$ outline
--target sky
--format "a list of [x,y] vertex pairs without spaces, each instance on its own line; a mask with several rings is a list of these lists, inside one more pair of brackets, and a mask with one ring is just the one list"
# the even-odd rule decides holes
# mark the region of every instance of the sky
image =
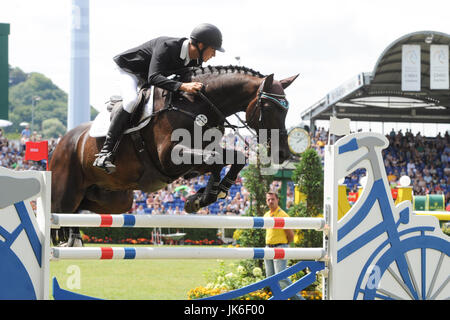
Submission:
[[[286,91],[290,106],[285,127],[298,125],[301,112],[323,98],[327,93],[361,72],[371,72],[378,58],[385,48],[405,34],[427,30],[450,33],[450,0],[376,0],[317,0],[313,1],[293,0],[229,0],[225,1],[171,0],[160,1],[148,0],[90,0],[90,104],[100,110],[117,87],[112,57],[121,52],[158,36],[164,35],[177,37],[188,36],[193,28],[200,23],[206,22],[214,24],[222,31],[225,53],[219,53],[205,65],[237,65],[240,56],[240,64],[266,74],[274,73],[277,80],[299,74],[298,78]],[[27,72],[39,72],[44,74],[63,90],[69,93],[71,7],[72,0],[1,0],[0,5],[0,23],[11,23],[11,32],[9,39],[9,63]]]

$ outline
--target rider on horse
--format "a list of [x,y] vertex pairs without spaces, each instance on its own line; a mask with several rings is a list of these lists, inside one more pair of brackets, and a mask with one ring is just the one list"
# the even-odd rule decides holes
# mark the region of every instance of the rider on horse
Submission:
[[93,165],[102,168],[108,173],[114,172],[116,167],[113,163],[119,139],[126,128],[131,116],[139,101],[138,96],[138,88],[144,84],[151,85],[173,92],[178,90],[190,93],[195,93],[202,89],[202,83],[198,82],[183,83],[166,78],[175,71],[185,67],[192,67],[201,66],[202,62],[206,61],[215,56],[216,50],[223,52],[222,43],[222,34],[218,28],[210,24],[200,24],[191,32],[190,39],[184,38],[158,37],[139,46],[128,50],[114,57],[121,77],[120,84],[122,93],[123,107],[112,119],[103,147],[97,155]]

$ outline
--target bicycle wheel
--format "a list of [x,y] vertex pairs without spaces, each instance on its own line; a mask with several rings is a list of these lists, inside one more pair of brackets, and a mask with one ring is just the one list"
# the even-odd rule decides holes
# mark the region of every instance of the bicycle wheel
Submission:
[[26,269],[20,260],[10,248],[3,245],[0,240],[0,255],[2,259],[0,262],[0,300],[35,300],[36,296],[31,278]]
[[[364,300],[383,299],[415,299],[419,300],[450,299],[449,275],[450,265],[450,243],[444,239],[433,236],[425,235],[409,237],[387,250],[376,263],[371,265],[370,275],[367,278],[365,285],[359,287],[359,292]],[[360,295],[355,294],[355,298],[361,298]],[[400,263],[402,261],[407,263]],[[406,268],[402,267],[403,264]]]

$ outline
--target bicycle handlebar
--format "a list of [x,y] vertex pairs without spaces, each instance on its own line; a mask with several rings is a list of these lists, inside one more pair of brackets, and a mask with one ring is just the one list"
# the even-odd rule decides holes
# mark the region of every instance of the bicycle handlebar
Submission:
[[380,179],[381,177],[381,166],[378,162],[377,156],[375,151],[375,147],[382,147],[385,145],[385,141],[379,137],[371,136],[364,137],[358,138],[353,138],[349,141],[341,146],[339,145],[338,154],[342,154],[348,152],[357,150],[362,147],[366,147],[368,150],[368,152],[352,163],[346,170],[349,171],[362,161],[366,159],[370,161],[373,171],[375,180]]
[[340,154],[341,154],[359,149],[358,142],[356,138],[352,138],[350,141],[343,145],[339,147],[338,152]]

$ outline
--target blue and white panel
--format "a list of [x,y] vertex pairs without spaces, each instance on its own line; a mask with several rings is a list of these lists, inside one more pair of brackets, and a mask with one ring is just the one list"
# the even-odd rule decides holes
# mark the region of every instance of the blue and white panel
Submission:
[[[23,176],[28,178],[13,180],[8,169],[0,168],[0,186],[2,201],[5,204],[8,200],[7,195],[14,187],[15,182],[24,184],[22,200],[6,206],[0,209],[0,299],[42,299],[47,297],[46,288],[42,282],[44,277],[42,276],[48,265],[48,262],[43,260],[45,248],[41,245],[44,243],[44,235],[36,221],[35,214],[29,200],[30,196],[36,196],[29,190],[42,191],[34,186],[40,186],[39,174],[35,172],[36,180],[30,177],[34,174],[13,172],[13,175],[19,177]],[[27,190],[26,184],[35,185]],[[15,195],[13,201],[17,201],[17,195]],[[9,182],[6,184],[1,182]]]
[[[383,135],[372,133],[357,133],[343,137],[327,149],[328,175],[335,181],[325,183],[330,198],[325,190],[324,200],[326,204],[330,205],[334,213],[331,240],[335,245],[331,251],[332,266],[330,277],[330,299],[445,299],[450,297],[450,246],[449,237],[443,234],[436,218],[429,216],[417,216],[413,213],[410,201],[394,205],[381,154],[381,150],[388,146],[388,141]],[[359,168],[366,169],[367,181],[359,198],[349,211],[337,222],[338,181]]]

